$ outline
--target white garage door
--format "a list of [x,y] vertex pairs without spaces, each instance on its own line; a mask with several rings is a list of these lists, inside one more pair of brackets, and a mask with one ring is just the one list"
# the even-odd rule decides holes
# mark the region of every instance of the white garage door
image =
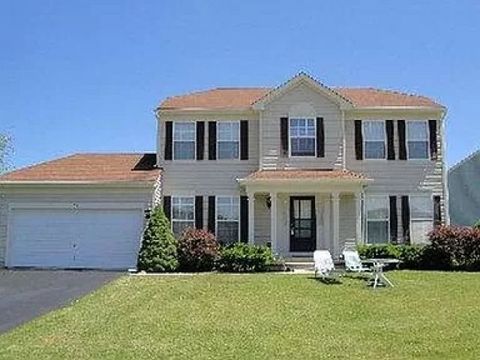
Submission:
[[23,267],[92,268],[107,269],[126,269],[135,267],[143,224],[143,210],[128,208],[122,209],[110,207],[91,208],[78,203],[74,208],[13,208],[10,213],[9,229],[8,266]]

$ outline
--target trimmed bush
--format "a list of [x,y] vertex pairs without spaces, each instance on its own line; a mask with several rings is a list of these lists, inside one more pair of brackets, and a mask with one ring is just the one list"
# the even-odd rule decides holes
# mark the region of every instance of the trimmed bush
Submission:
[[250,245],[242,243],[237,243],[220,249],[220,256],[217,262],[217,269],[221,271],[230,272],[263,272],[269,270],[270,266],[275,264],[275,258],[270,248],[266,246]]
[[473,271],[480,271],[480,228],[461,227],[451,226],[440,226],[434,230],[428,235],[431,243],[429,246],[431,252],[430,256],[439,264],[441,269],[447,269]]
[[371,245],[358,245],[357,248],[359,255],[363,258],[389,258],[401,260],[403,262],[399,266],[400,268],[409,269],[419,269],[423,268],[425,246],[405,245],[383,244],[373,244]]
[[473,228],[480,229],[480,219],[478,219],[472,226]]
[[138,258],[138,269],[150,272],[170,272],[174,271],[178,268],[177,251],[177,242],[171,230],[170,222],[165,215],[161,207],[156,207],[151,212],[146,229],[144,231],[142,243]]
[[204,271],[209,271],[213,270],[218,255],[219,247],[214,235],[207,231],[193,228],[189,228],[184,231],[178,242],[178,257],[180,268],[183,271],[197,272]]

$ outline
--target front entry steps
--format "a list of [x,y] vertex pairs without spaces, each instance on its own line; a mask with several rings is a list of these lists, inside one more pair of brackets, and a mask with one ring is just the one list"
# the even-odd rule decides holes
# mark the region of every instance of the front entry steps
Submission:
[[305,271],[314,271],[314,268],[313,255],[310,257],[293,257],[285,258],[285,265],[287,269],[287,271],[294,271],[298,270]]

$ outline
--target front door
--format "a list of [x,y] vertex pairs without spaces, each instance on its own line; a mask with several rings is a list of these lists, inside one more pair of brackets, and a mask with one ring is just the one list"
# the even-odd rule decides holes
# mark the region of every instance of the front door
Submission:
[[316,238],[316,231],[315,200],[315,196],[292,196],[290,199],[290,252],[310,252],[315,250]]

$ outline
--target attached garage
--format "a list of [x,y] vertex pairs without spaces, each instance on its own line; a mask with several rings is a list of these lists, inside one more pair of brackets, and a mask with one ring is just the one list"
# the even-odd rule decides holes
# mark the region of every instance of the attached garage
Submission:
[[[88,169],[95,178],[86,180],[76,173],[75,180],[71,178],[52,181],[36,179],[36,183],[31,181],[32,173],[29,173],[29,180],[4,180],[9,174],[0,177],[0,261],[7,267],[24,267],[78,269],[128,269],[135,268],[143,230],[145,210],[151,207],[159,177],[159,170],[154,167],[155,160],[150,157],[150,165],[145,167],[145,157],[137,155],[115,155],[114,160],[111,155],[75,155],[53,162],[64,162],[62,169],[66,168],[65,160],[76,162],[77,168],[88,159]],[[105,166],[106,158],[114,169]],[[140,161],[144,162],[143,166],[137,166]],[[58,174],[63,171],[57,169],[54,173]],[[95,164],[102,165],[95,168]]]

